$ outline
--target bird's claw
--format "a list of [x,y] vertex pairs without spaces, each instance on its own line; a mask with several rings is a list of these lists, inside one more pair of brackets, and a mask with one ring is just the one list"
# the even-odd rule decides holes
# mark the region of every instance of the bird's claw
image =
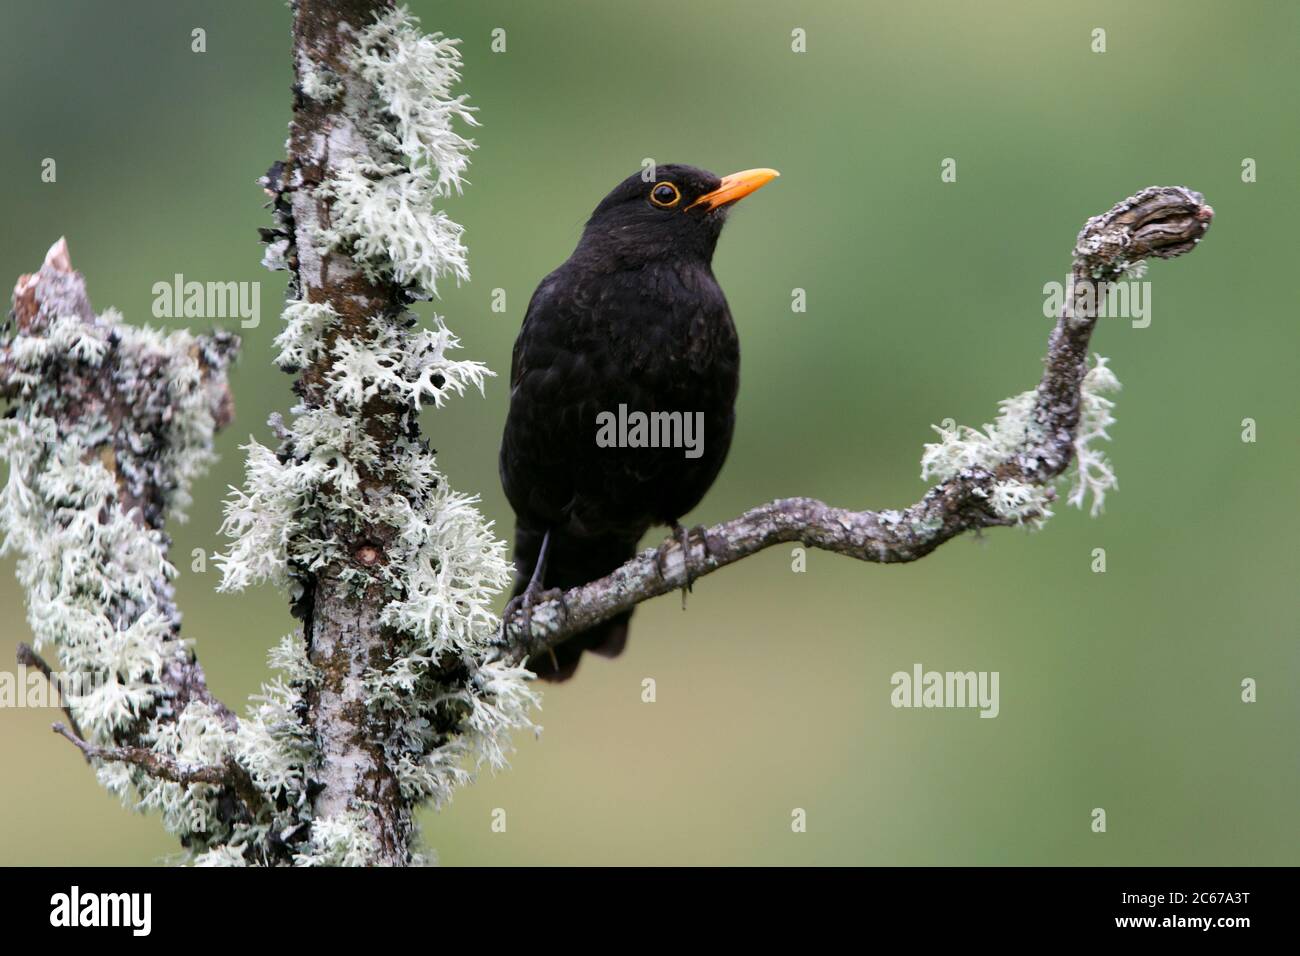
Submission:
[[554,600],[559,606],[560,611],[566,621],[569,615],[569,609],[563,588],[556,587],[541,592],[537,597],[537,603],[546,603]]
[[523,612],[523,631],[525,635],[531,636],[532,626],[532,614],[533,608],[542,593],[542,587],[536,583],[531,583],[522,593],[511,598],[507,604],[503,614],[503,622],[506,626],[522,608]]
[[526,591],[509,599],[501,617],[503,637],[509,628],[511,621],[522,606],[525,611],[524,629],[525,635],[531,631],[531,605],[528,601],[529,593],[526,589]]
[[655,556],[656,568],[661,579],[666,580],[667,576],[665,565],[666,554],[673,544],[681,549],[683,560],[685,581],[682,587],[682,605],[685,609],[687,595],[692,591],[693,582],[701,575],[693,570],[691,559],[691,536],[696,534],[702,545],[705,560],[713,555],[706,529],[701,524],[689,529],[675,522],[671,526],[673,534],[672,539],[664,541],[657,550]]
[[691,533],[697,535],[702,546],[703,554],[706,559],[713,558],[714,554],[707,528],[703,525],[696,525],[691,529]]
[[522,609],[524,617],[522,631],[528,637],[532,637],[532,616],[534,608],[539,604],[556,601],[559,605],[562,614],[567,619],[570,612],[562,589],[558,588],[544,589],[539,582],[533,582],[520,594],[509,600],[502,615],[503,631],[516,614]]
[[657,573],[661,580],[667,581],[667,573],[665,565],[666,550],[669,543],[666,539],[656,550],[655,555],[655,564]]

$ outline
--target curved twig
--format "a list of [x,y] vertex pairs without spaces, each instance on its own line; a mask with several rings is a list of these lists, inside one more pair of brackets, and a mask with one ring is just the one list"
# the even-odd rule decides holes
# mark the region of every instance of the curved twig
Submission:
[[[1036,438],[993,470],[967,469],[932,487],[917,503],[902,511],[850,511],[808,498],[781,499],[755,508],[734,519],[705,529],[689,540],[691,578],[697,578],[777,544],[794,542],[875,563],[913,562],[962,532],[1019,523],[997,513],[989,502],[995,482],[1011,479],[1046,488],[1066,470],[1074,457],[1089,342],[1097,319],[1096,304],[1104,300],[1105,287],[1145,257],[1172,258],[1191,251],[1208,230],[1214,212],[1200,194],[1183,187],[1149,187],[1086,222],[1075,245],[1071,290],[1049,340],[1043,376],[1036,390],[1033,415]],[[686,586],[687,574],[682,548],[670,540],[659,550],[645,550],[608,576],[559,594],[553,592],[532,608],[530,631],[522,608],[503,624],[503,656],[518,663],[648,599]]]

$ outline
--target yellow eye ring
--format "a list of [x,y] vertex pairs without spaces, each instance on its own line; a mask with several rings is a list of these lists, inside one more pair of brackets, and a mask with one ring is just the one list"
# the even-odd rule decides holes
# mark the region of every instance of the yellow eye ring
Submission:
[[653,204],[662,208],[670,208],[676,205],[680,201],[681,195],[679,190],[673,182],[661,181],[654,186],[650,192],[650,199]]

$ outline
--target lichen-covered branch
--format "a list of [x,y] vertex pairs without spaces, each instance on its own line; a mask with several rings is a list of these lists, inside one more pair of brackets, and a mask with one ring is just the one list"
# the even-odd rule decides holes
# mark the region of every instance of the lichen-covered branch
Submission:
[[[71,723],[90,746],[148,752],[161,761],[191,759],[196,729],[212,725],[224,741],[237,725],[233,714],[209,693],[195,654],[180,640],[180,615],[174,603],[165,521],[183,515],[190,484],[211,459],[213,433],[232,419],[232,405],[225,372],[239,344],[228,334],[163,333],[124,325],[115,310],[94,314],[82,276],[72,269],[66,241],[52,245],[39,271],[17,280],[10,317],[0,331],[0,392],[12,407],[0,425],[0,456],[9,462],[9,477],[0,496],[0,551],[16,553],[36,649],[21,644],[18,663],[37,667],[51,683]],[[134,794],[138,805],[162,806],[174,831],[195,848],[229,833],[246,815],[221,803],[219,785],[191,791],[141,765],[99,764],[100,779],[121,795]],[[43,648],[57,653],[58,671],[36,652]]]
[[225,782],[227,774],[224,768],[209,766],[189,766],[181,763],[171,756],[157,752],[149,748],[120,746],[106,747],[89,744],[63,724],[55,722],[52,726],[53,731],[73,743],[88,760],[125,763],[137,766],[153,778],[180,784],[202,783],[219,785]]
[[52,726],[53,731],[73,743],[88,761],[126,764],[138,768],[154,780],[170,782],[188,787],[195,784],[232,789],[243,803],[251,818],[259,816],[264,806],[263,796],[246,770],[233,756],[227,755],[220,765],[202,766],[189,765],[166,753],[143,746],[96,746],[87,742],[77,733],[63,724],[55,722]]
[[998,420],[982,430],[964,427],[936,428],[941,441],[925,446],[921,477],[938,481],[916,504],[900,511],[851,511],[808,498],[783,499],[759,506],[732,520],[698,531],[688,539],[689,556],[673,541],[639,555],[608,576],[560,594],[553,592],[527,612],[521,609],[506,624],[502,639],[512,661],[522,661],[646,600],[685,586],[689,581],[780,543],[796,543],[876,563],[900,563],[921,559],[943,543],[967,531],[1024,523],[1040,525],[1051,513],[1056,481],[1076,461],[1076,475],[1068,501],[1080,506],[1091,496],[1094,514],[1115,482],[1109,463],[1093,443],[1106,437],[1112,403],[1103,394],[1119,386],[1103,358],[1089,368],[1087,351],[1107,284],[1127,275],[1149,257],[1172,258],[1192,250],[1208,230],[1214,212],[1199,193],[1180,187],[1149,187],[1086,222],[1074,249],[1071,289],[1048,344],[1043,375],[1038,387],[1003,402]]

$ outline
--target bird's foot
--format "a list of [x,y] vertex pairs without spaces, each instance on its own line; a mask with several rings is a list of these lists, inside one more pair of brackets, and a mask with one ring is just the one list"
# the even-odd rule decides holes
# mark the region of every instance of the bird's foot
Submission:
[[[538,602],[543,603],[554,600],[558,603],[564,622],[567,622],[569,615],[569,608],[562,588],[553,588],[538,594]],[[561,666],[552,644],[548,644],[546,648],[552,667],[555,671],[559,671]]]
[[537,597],[530,587],[520,594],[510,598],[501,616],[503,638],[509,626],[518,611],[522,608],[525,614],[523,628],[526,634],[531,631],[531,613],[533,601],[530,599]]
[[662,543],[655,553],[656,568],[661,578],[666,580],[667,576],[665,567],[666,555],[674,544],[682,553],[685,576],[685,582],[682,587],[682,605],[684,610],[686,605],[687,595],[691,592],[694,581],[701,575],[693,570],[691,559],[691,537],[696,534],[702,545],[705,559],[711,556],[712,552],[706,530],[703,525],[697,525],[689,530],[679,523],[673,521],[670,526],[674,537]]
[[563,616],[566,620],[570,611],[561,588],[544,589],[540,581],[535,580],[520,594],[510,599],[502,615],[502,625],[503,631],[518,612],[523,610],[523,632],[527,637],[532,638],[532,616],[535,606],[554,600],[558,602]]
[[563,621],[567,622],[569,615],[569,609],[565,595],[565,591],[561,588],[555,587],[542,592],[538,597],[538,603],[545,603],[554,601],[558,603]]
[[661,580],[667,581],[666,556],[670,546],[670,541],[666,539],[656,550],[654,559],[657,573]]
[[694,572],[691,568],[689,542],[691,534],[696,536],[701,545],[702,551],[702,564],[706,566],[708,562],[714,555],[707,529],[703,524],[692,527],[687,534],[688,545],[685,555],[687,570],[687,585],[683,597],[683,607],[685,603],[685,593],[692,589],[693,581],[704,574],[703,568]]

